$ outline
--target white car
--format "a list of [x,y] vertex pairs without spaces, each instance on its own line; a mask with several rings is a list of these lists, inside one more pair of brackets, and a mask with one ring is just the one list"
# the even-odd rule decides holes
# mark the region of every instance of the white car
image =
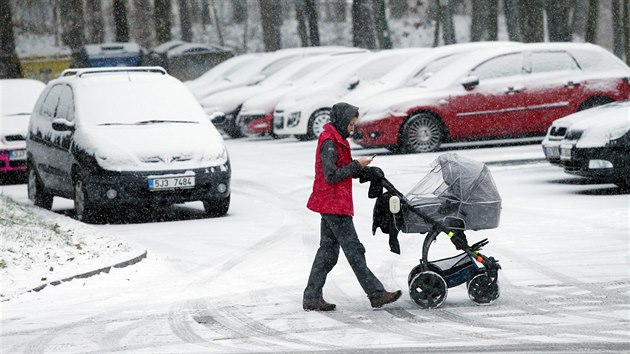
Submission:
[[378,80],[354,89],[340,99],[340,100],[360,107],[372,97],[383,92],[406,86],[418,85],[433,74],[465,54],[477,50],[494,48],[518,44],[518,42],[470,42],[443,46],[431,49],[421,55],[413,56],[390,71]]
[[283,97],[293,91],[300,90],[304,87],[312,84],[325,75],[340,66],[352,60],[363,53],[338,55],[336,59],[325,64],[313,70],[294,81],[290,80],[271,91],[249,98],[243,102],[237,119],[241,124],[244,134],[249,135],[261,135],[270,134],[276,138],[272,131],[272,124],[274,108]]
[[[195,89],[193,94],[200,102],[207,97],[215,93],[229,89],[258,83],[294,61],[307,56],[334,53],[338,52],[363,51],[359,49],[339,46],[323,46],[321,47],[291,48],[278,50],[274,52],[261,54],[257,59],[239,66],[239,69],[224,77],[220,80],[216,80],[208,83],[199,88]],[[208,109],[205,109],[207,113],[214,113]]]
[[311,140],[316,138],[322,130],[324,125],[329,122],[330,109],[342,97],[350,91],[362,85],[378,80],[386,73],[413,55],[421,55],[428,49],[413,48],[409,49],[387,50],[379,52],[366,54],[339,67],[322,77],[314,83],[284,97],[276,106],[273,119],[273,133],[279,136],[294,135],[301,140]]
[[286,87],[290,87],[292,83],[332,61],[343,61],[346,56],[355,56],[355,52],[334,54],[310,56],[293,62],[257,84],[239,87],[219,92],[204,98],[200,103],[207,112],[221,112],[225,113],[225,119],[223,124],[215,124],[233,138],[242,136],[242,126],[237,118],[242,104],[247,99],[263,93],[270,92]]
[[60,78],[49,82],[33,110],[27,140],[28,197],[38,206],[51,209],[54,195],[73,200],[77,219],[91,222],[106,210],[125,210],[125,206],[147,209],[159,204],[166,205],[191,201],[202,201],[208,216],[221,216],[227,213],[230,203],[231,170],[229,157],[222,138],[191,93],[183,84],[160,67],[70,69],[63,72]]
[[26,137],[28,130],[28,124],[34,105],[46,85],[40,81],[29,79],[5,79],[0,81],[0,174],[15,172],[22,172],[26,170]]
[[250,53],[237,56],[230,58],[215,66],[199,77],[194,80],[183,82],[189,89],[194,94],[205,85],[209,85],[231,75],[235,71],[239,70],[243,66],[247,65],[255,60],[260,58],[263,54],[257,53]]

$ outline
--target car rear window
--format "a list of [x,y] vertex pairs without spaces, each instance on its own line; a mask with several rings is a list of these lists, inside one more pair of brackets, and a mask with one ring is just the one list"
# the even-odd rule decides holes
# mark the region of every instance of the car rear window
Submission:
[[571,50],[573,56],[574,56],[582,70],[605,70],[616,69],[627,70],[628,68],[623,63],[619,61],[611,54],[609,56],[604,53],[598,51],[590,50]]
[[498,78],[513,76],[522,74],[523,62],[523,58],[521,53],[515,53],[513,54],[508,54],[493,58],[481,64],[471,71],[471,76],[477,76],[480,80],[484,80]]

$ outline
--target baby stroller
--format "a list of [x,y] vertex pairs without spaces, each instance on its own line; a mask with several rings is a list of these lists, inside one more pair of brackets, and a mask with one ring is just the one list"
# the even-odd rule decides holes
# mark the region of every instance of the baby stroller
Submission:
[[[371,181],[369,197],[376,198],[373,219],[373,234],[377,228],[388,234],[391,252],[401,254],[397,237],[399,232],[427,234],[422,247],[422,257],[417,265],[409,272],[408,281],[410,297],[422,308],[436,308],[443,304],[447,297],[448,289],[466,283],[469,299],[478,304],[490,304],[499,298],[498,271],[501,267],[493,257],[487,257],[479,252],[488,243],[487,238],[469,246],[464,231],[497,228],[499,223],[501,207],[501,200],[488,168],[482,163],[450,153],[446,153],[439,156],[432,164],[433,168],[407,195],[403,195],[384,176],[380,169],[371,167],[372,172],[361,178],[361,182]],[[447,234],[453,243],[462,253],[450,258],[428,261],[429,248],[441,232]]]

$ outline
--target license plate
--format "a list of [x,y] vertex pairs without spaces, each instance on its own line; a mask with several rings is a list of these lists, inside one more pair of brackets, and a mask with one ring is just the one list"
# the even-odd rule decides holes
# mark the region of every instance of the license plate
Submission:
[[571,156],[572,146],[570,145],[564,145],[560,147],[560,156],[561,160],[563,160],[567,161],[571,160]]
[[191,188],[195,187],[195,176],[178,176],[176,177],[171,177],[149,178],[148,181],[148,188],[153,191],[158,190],[180,189]]
[[26,150],[11,150],[13,151],[9,151],[9,159],[12,160],[24,160],[26,157]]
[[545,149],[546,156],[551,159],[556,159],[560,158],[560,150],[559,146],[546,146]]

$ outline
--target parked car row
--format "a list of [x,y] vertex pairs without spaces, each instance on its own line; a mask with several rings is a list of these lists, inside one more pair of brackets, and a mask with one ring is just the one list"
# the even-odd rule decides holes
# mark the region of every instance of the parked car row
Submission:
[[[397,152],[425,152],[438,150],[442,143],[460,140],[518,136],[544,135],[554,120],[581,110],[630,97],[630,68],[609,52],[596,45],[584,43],[549,43],[482,42],[451,45],[432,49],[422,48],[373,52],[349,52],[339,47],[315,49],[293,49],[265,54],[235,66],[230,74],[222,78],[200,79],[187,84],[208,113],[220,110],[226,114],[223,122],[215,121],[220,128],[233,137],[249,134],[293,135],[301,140],[315,139],[329,118],[330,107],[336,102],[343,101],[359,106],[361,117],[355,131],[354,142],[365,147],[384,147]],[[304,59],[307,54],[326,57]]]
[[202,201],[208,215],[215,216],[225,215],[229,209],[231,170],[230,161],[222,137],[191,93],[183,84],[160,67],[140,67],[118,68],[97,68],[70,69],[63,72],[60,78],[50,81],[35,103],[28,127],[25,162],[27,170],[28,197],[38,206],[50,209],[55,196],[73,199],[77,220],[90,221],[97,219],[103,211],[110,209],[124,210],[125,206],[145,206],[166,205],[191,201]]

